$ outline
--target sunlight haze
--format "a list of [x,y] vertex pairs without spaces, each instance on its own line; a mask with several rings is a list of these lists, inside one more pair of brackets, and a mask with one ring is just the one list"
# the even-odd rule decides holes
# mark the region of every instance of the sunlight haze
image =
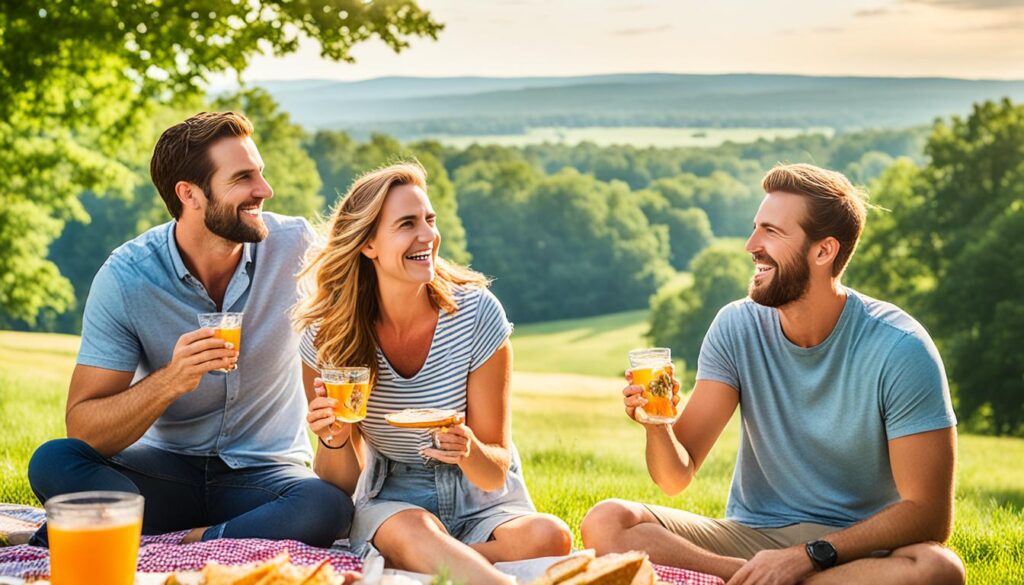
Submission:
[[377,40],[354,48],[355,64],[335,63],[320,57],[318,45],[305,39],[299,52],[284,58],[265,56],[254,59],[244,74],[246,81],[312,78],[355,80],[386,76],[554,76],[630,72],[723,73],[782,73],[816,75],[894,76],[931,76],[998,79],[1024,79],[1024,0],[846,0],[831,2],[788,0],[773,2],[727,0],[711,3],[682,0],[422,0],[418,3],[446,26],[437,40],[414,38],[409,48],[397,55]]

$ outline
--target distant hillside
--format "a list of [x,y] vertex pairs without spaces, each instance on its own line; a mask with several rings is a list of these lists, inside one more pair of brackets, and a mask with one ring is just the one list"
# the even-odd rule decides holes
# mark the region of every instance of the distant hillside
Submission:
[[789,127],[827,126],[838,129],[901,127],[930,123],[935,117],[967,113],[974,102],[1008,97],[1017,101],[1024,100],[1024,81],[1008,81],[920,78],[822,77],[738,74],[726,75],[623,74],[579,77],[492,78],[384,78],[355,82],[320,80],[260,82],[299,123],[311,129],[326,128],[346,129],[360,133],[383,131],[406,139],[426,134],[512,134],[540,126]]

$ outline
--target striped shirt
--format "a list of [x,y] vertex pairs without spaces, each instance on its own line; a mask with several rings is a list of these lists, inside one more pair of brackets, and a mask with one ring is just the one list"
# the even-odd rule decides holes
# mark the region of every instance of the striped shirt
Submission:
[[[510,335],[512,328],[498,299],[486,288],[464,287],[455,289],[455,300],[459,310],[453,315],[441,310],[428,355],[420,371],[410,378],[403,377],[395,371],[379,348],[377,352],[378,380],[369,397],[366,418],[358,424],[362,434],[371,446],[388,459],[408,463],[424,463],[419,451],[432,445],[428,430],[396,428],[386,424],[384,415],[408,408],[441,408],[465,412],[467,405],[467,386],[469,374],[485,363]],[[299,347],[302,360],[313,369],[319,371],[315,346],[316,326],[303,331]]]

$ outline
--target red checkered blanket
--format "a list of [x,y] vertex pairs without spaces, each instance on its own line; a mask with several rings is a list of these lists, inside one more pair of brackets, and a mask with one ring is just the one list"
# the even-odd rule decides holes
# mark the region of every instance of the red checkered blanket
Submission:
[[[314,565],[327,558],[338,571],[362,571],[362,561],[353,554],[337,548],[327,549],[313,547],[294,541],[277,541],[257,539],[223,539],[183,545],[179,544],[185,532],[142,537],[138,562],[138,572],[157,573],[200,570],[210,560],[227,566],[267,560],[284,551],[288,552],[292,562],[298,565]],[[44,578],[49,576],[49,553],[47,549],[25,545],[0,547],[0,575],[24,578]],[[678,568],[653,565],[660,581],[678,585],[725,585],[719,577]],[[0,518],[15,518],[26,526],[18,525],[22,531],[27,527],[33,530],[43,521],[42,510],[26,507],[7,506],[0,510]]]
[[[300,565],[313,565],[328,557],[337,570],[359,571],[363,568],[360,559],[348,552],[332,549],[314,548],[295,541],[274,541],[255,539],[224,539],[184,545],[161,542],[161,537],[145,537],[139,554],[138,571],[155,573],[198,570],[209,561],[215,561],[221,564],[241,564],[269,559],[287,549],[293,563]],[[0,548],[0,575],[27,578],[46,578],[49,573],[49,555],[47,549],[25,545]],[[683,569],[654,565],[659,580],[678,585],[723,585],[723,581],[717,577]],[[173,542],[180,541],[181,533],[173,535]]]

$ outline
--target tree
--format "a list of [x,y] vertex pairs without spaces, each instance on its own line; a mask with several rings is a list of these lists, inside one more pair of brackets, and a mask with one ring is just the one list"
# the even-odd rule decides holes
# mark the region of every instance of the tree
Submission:
[[735,236],[746,235],[750,232],[751,221],[756,212],[763,195],[760,190],[755,191],[723,171],[715,170],[706,178],[687,173],[668,178],[659,179],[651,183],[650,188],[663,196],[672,208],[683,209],[695,207],[705,211],[711,230],[716,236]]
[[734,242],[724,241],[713,244],[701,252],[692,262],[693,285],[667,285],[654,296],[651,303],[651,313],[647,335],[654,345],[672,348],[673,356],[683,359],[687,364],[695,366],[703,339],[715,316],[721,308],[730,302],[745,297],[752,270],[749,255]]
[[981,430],[1004,434],[1024,432],[1024,412],[1020,398],[1024,385],[1024,369],[1019,348],[1024,346],[1024,298],[1020,294],[1024,281],[1020,265],[1024,207],[1024,106],[1005,101],[977,104],[969,117],[936,122],[925,149],[931,161],[920,170],[907,161],[896,162],[872,187],[878,203],[892,211],[869,222],[861,249],[851,264],[850,282],[882,298],[896,301],[912,312],[929,330],[941,350],[961,418]]
[[380,134],[373,134],[368,142],[359,143],[343,132],[319,131],[307,147],[323,179],[323,194],[332,205],[337,204],[354,181],[362,174],[385,165],[405,160],[417,160],[427,173],[428,194],[437,216],[437,225],[442,234],[441,254],[447,259],[463,264],[469,263],[471,257],[466,248],[466,234],[458,213],[455,189],[444,166],[433,154],[436,150],[431,142],[419,145],[422,149],[404,146],[394,138]]
[[83,193],[128,196],[137,184],[125,146],[157,105],[200,93],[210,73],[245,70],[250,58],[268,48],[279,55],[295,51],[302,36],[319,41],[323,57],[351,61],[351,46],[376,36],[397,51],[405,47],[410,34],[435,38],[441,27],[411,0],[367,2],[332,0],[245,2],[209,0],[200,9],[138,0],[100,3],[81,0],[42,3],[5,2],[0,8],[0,119],[0,160],[6,180],[0,183],[0,303],[0,311],[9,318],[33,322],[42,308],[60,310],[72,303],[71,286],[45,258],[47,248],[68,219],[85,220],[85,212],[78,198]]
[[878,151],[870,151],[865,153],[856,161],[849,164],[842,172],[855,184],[860,184],[865,185],[881,176],[887,168],[893,164],[894,158],[885,153]]
[[494,288],[512,318],[521,322],[595,315],[641,307],[658,286],[669,278],[667,231],[663,226],[650,226],[625,183],[604,183],[568,168],[546,178],[527,163],[513,160],[498,164],[479,161],[457,172],[460,203],[476,268],[495,278]]
[[673,268],[682,271],[687,270],[691,259],[712,242],[713,236],[709,220],[705,212],[701,209],[694,207],[682,208],[674,207],[656,190],[643,190],[634,194],[650,225],[664,225],[668,230],[670,253],[670,262]]
[[231,110],[243,113],[252,121],[254,128],[253,138],[266,167],[265,176],[274,190],[274,196],[264,206],[269,211],[313,219],[322,211],[324,202],[320,195],[321,181],[316,165],[303,146],[307,133],[299,126],[291,122],[288,114],[279,110],[272,97],[263,89],[255,88],[241,91],[233,95],[221,97],[214,102],[213,106],[217,111]]

